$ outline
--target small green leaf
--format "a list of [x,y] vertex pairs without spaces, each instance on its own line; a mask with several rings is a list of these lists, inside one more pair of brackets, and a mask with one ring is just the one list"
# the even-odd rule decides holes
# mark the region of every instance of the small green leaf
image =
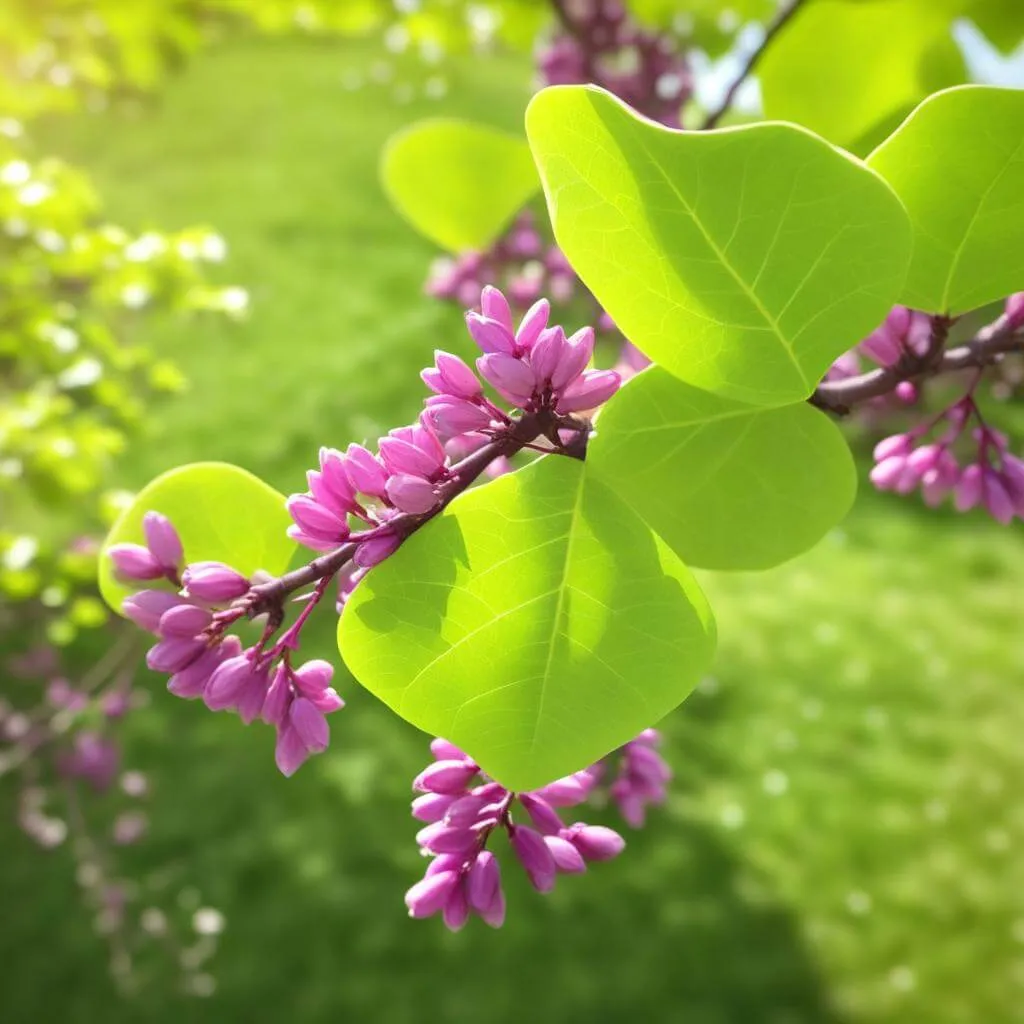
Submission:
[[876,327],[899,297],[909,260],[910,227],[899,201],[878,175],[810,133],[791,125],[763,124],[710,132],[672,132],[640,118],[609,94],[588,86],[546,89],[533,99],[527,114],[528,136],[541,172],[557,239],[580,276],[632,342],[672,374],[696,387],[753,404],[782,405],[807,398],[832,362]]
[[805,5],[768,48],[758,70],[766,118],[795,121],[838,144],[863,152],[857,141],[872,136],[876,127],[906,113],[930,91],[965,81],[966,75],[963,59],[950,33],[951,13],[934,0],[819,0]]
[[529,790],[589,765],[665,715],[684,699],[708,667],[714,648],[714,623],[703,595],[682,562],[602,483],[592,480],[580,462],[551,456],[464,495],[365,579],[348,602],[339,625],[339,645],[346,663],[359,681],[406,720],[465,749],[489,773],[511,789]]
[[247,576],[261,569],[277,575],[286,569],[297,547],[285,534],[292,521],[285,507],[285,497],[248,471],[229,464],[212,462],[187,465],[162,474],[142,489],[113,525],[103,545],[99,563],[99,584],[102,597],[119,614],[122,600],[133,591],[116,579],[105,551],[117,542],[144,543],[142,520],[147,511],[158,511],[170,519],[182,539],[186,561],[216,560],[225,562]]
[[489,247],[525,203],[538,191],[539,183],[527,144],[521,139],[489,127],[461,121],[440,119],[419,122],[392,137],[383,154],[382,175],[387,194],[398,211],[425,236],[452,252]]
[[928,312],[959,315],[1004,297],[1024,286],[1024,91],[980,86],[963,86],[930,96],[867,160],[891,184],[908,210],[914,230],[914,252],[902,303]]
[[752,570],[775,566],[809,549],[847,514],[856,493],[856,472],[848,446],[838,428],[824,414],[804,403],[768,410],[748,406],[692,388],[655,366],[628,382],[600,413],[597,432],[588,449],[587,467],[607,483],[690,565],[711,569]]

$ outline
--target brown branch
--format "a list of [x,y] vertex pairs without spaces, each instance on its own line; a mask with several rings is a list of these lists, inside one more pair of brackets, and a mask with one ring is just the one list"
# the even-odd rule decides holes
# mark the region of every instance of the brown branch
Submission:
[[789,0],[778,11],[774,18],[766,28],[764,38],[761,43],[748,58],[740,73],[729,86],[719,106],[709,113],[701,126],[701,130],[708,130],[714,128],[720,120],[730,109],[741,86],[750,78],[772,43],[805,4],[806,0]]
[[[1024,352],[1024,331],[1005,314],[981,330],[965,344],[946,350],[931,346],[925,357],[908,359],[890,367],[881,367],[851,378],[820,383],[809,402],[826,411],[843,417],[861,403],[890,394],[902,382],[928,379],[973,368],[983,368],[991,365],[1009,352]],[[940,347],[946,337],[938,326],[933,332],[933,339],[940,336]],[[936,317],[936,323],[942,322],[948,331],[948,321]]]

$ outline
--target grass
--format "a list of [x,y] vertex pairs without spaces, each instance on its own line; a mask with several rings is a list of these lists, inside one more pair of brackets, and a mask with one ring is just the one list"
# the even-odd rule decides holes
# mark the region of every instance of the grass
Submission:
[[[66,850],[42,856],[13,833],[0,853],[0,980],[4,1022],[332,1021],[577,1022],[684,1021],[688,1024],[828,1024],[845,1021],[1013,1024],[1024,996],[1024,810],[1016,796],[1024,776],[1020,589],[1024,560],[1019,534],[981,521],[916,511],[911,503],[866,496],[846,526],[805,557],[772,573],[705,578],[719,621],[722,648],[715,675],[665,725],[678,777],[671,801],[619,860],[537,898],[509,872],[511,920],[499,934],[474,926],[458,935],[404,917],[401,894],[421,868],[407,811],[408,781],[424,762],[425,741],[348,681],[331,751],[286,782],[272,768],[270,735],[155,693],[128,729],[129,761],[153,774],[155,819],[149,840],[130,853],[138,873],[174,899],[191,884],[228,917],[211,999],[186,1002],[159,985],[135,1002],[118,1002],[74,888]],[[47,143],[91,169],[118,220],[138,224],[213,223],[233,245],[227,275],[251,287],[255,315],[244,326],[160,324],[151,341],[180,361],[194,387],[153,413],[150,436],[117,471],[122,484],[137,485],[168,466],[199,457],[237,461],[290,491],[320,444],[369,437],[412,416],[422,393],[415,376],[435,345],[456,345],[458,316],[419,296],[429,250],[389,211],[375,179],[375,157],[388,133],[429,108],[393,104],[388,87],[345,92],[341,78],[372,59],[356,48],[281,41],[237,43],[201,57],[149,107],[50,125]],[[493,62],[456,67],[447,111],[514,126],[528,85],[523,68]],[[329,656],[329,627],[316,640]]]

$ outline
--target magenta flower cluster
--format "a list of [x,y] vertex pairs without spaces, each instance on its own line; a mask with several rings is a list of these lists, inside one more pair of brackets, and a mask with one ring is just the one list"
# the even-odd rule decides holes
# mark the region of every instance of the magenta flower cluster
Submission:
[[[983,423],[973,397],[968,395],[950,407],[936,419],[882,440],[874,449],[875,464],[870,478],[878,489],[904,494],[919,490],[926,504],[935,508],[951,495],[954,507],[962,513],[980,506],[1000,523],[1007,524],[1015,518],[1024,519],[1024,461],[1009,453],[1007,436]],[[968,458],[963,463],[956,453],[957,445],[968,450]]]
[[693,88],[692,75],[686,59],[670,36],[645,30],[631,22],[622,0],[566,0],[564,10],[572,28],[561,32],[538,54],[538,66],[544,85],[595,83],[615,94],[640,113],[671,128],[680,128],[680,113]]
[[[437,350],[434,365],[421,374],[432,393],[417,424],[393,430],[378,442],[376,455],[361,445],[351,444],[345,452],[321,448],[319,469],[308,472],[309,491],[289,497],[288,508],[296,525],[289,530],[291,537],[316,551],[329,551],[350,540],[358,544],[353,557],[357,571],[345,578],[349,588],[359,581],[359,573],[379,563],[396,549],[411,525],[406,517],[429,517],[441,507],[457,461],[514,427],[509,408],[502,408],[485,391],[486,384],[511,408],[531,414],[544,410],[561,417],[597,408],[616,392],[622,380],[616,371],[587,369],[593,354],[595,332],[589,326],[568,337],[561,326],[549,325],[550,307],[546,299],[535,302],[516,326],[508,299],[498,289],[487,286],[480,297],[481,313],[467,313],[468,331],[482,352],[473,369],[457,355]],[[353,523],[370,529],[353,533]]]
[[150,510],[142,520],[146,545],[118,544],[108,551],[119,578],[128,583],[165,581],[171,588],[142,588],[124,600],[122,607],[126,616],[159,639],[147,652],[146,663],[152,670],[169,674],[168,691],[184,699],[202,699],[209,709],[235,711],[246,725],[259,718],[276,729],[275,760],[283,774],[292,775],[310,755],[325,751],[330,738],[326,715],[343,707],[343,702],[330,685],[333,669],[328,662],[312,661],[295,668],[291,662],[291,638],[288,633],[268,651],[262,642],[243,650],[241,639],[225,630],[243,616],[245,609],[236,603],[250,591],[250,581],[224,563],[204,561],[186,565],[179,535],[166,517]]
[[436,760],[415,779],[413,787],[421,793],[412,803],[413,816],[425,824],[416,837],[422,852],[431,859],[423,879],[412,886],[405,896],[411,917],[423,918],[440,914],[447,928],[457,932],[474,913],[493,928],[502,926],[506,910],[498,860],[488,845],[496,832],[505,832],[514,855],[537,892],[546,893],[554,887],[558,873],[578,874],[586,871],[589,862],[612,859],[622,851],[626,841],[613,829],[577,822],[566,826],[559,812],[584,804],[595,788],[598,772],[590,768],[556,781],[536,791],[516,794],[481,774],[479,766],[453,744],[438,738],[430,746]]
[[623,746],[609,761],[617,761],[615,777],[608,787],[608,794],[615,803],[623,819],[634,829],[644,826],[648,806],[663,803],[667,795],[667,786],[672,777],[672,771],[657,749],[662,739],[657,730],[650,728],[645,730],[634,740]]

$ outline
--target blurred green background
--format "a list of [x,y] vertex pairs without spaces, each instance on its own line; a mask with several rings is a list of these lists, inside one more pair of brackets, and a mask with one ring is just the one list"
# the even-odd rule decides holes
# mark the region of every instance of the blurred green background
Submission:
[[[499,933],[474,922],[458,935],[406,917],[401,895],[422,870],[408,811],[409,780],[426,762],[426,740],[342,676],[347,709],[334,718],[331,750],[286,781],[273,768],[271,733],[170,698],[152,677],[152,702],[127,722],[128,760],[153,779],[151,834],[126,854],[133,871],[186,911],[200,897],[226,916],[210,995],[185,997],[158,980],[128,1001],[116,995],[90,915],[80,907],[69,850],[41,852],[7,823],[0,846],[0,1018],[5,1024],[170,1021],[560,1022],[680,1021],[686,1024],[789,1024],[827,1022],[1024,1022],[1024,803],[1021,593],[1024,557],[1019,530],[865,493],[848,523],[810,554],[770,574],[705,577],[722,635],[716,672],[665,725],[668,757],[678,773],[671,800],[630,843],[624,856],[539,898],[509,870],[509,921]],[[193,59],[152,98],[47,121],[34,131],[42,147],[79,163],[93,175],[114,219],[140,227],[211,223],[229,242],[224,278],[251,290],[251,317],[241,324],[171,318],[145,327],[147,343],[176,359],[192,386],[153,409],[144,435],[117,467],[117,484],[137,487],[162,470],[197,457],[237,461],[286,492],[299,489],[319,445],[367,439],[414,416],[423,393],[417,374],[435,348],[464,349],[458,313],[421,295],[430,249],[388,207],[375,176],[380,147],[395,128],[437,110],[515,128],[531,86],[529,67],[513,58],[453,59],[445,100],[396,103],[378,47],[341,41],[251,39],[228,42]],[[0,779],[0,821],[13,821],[16,791]],[[311,655],[333,656],[330,623],[323,623]]]

